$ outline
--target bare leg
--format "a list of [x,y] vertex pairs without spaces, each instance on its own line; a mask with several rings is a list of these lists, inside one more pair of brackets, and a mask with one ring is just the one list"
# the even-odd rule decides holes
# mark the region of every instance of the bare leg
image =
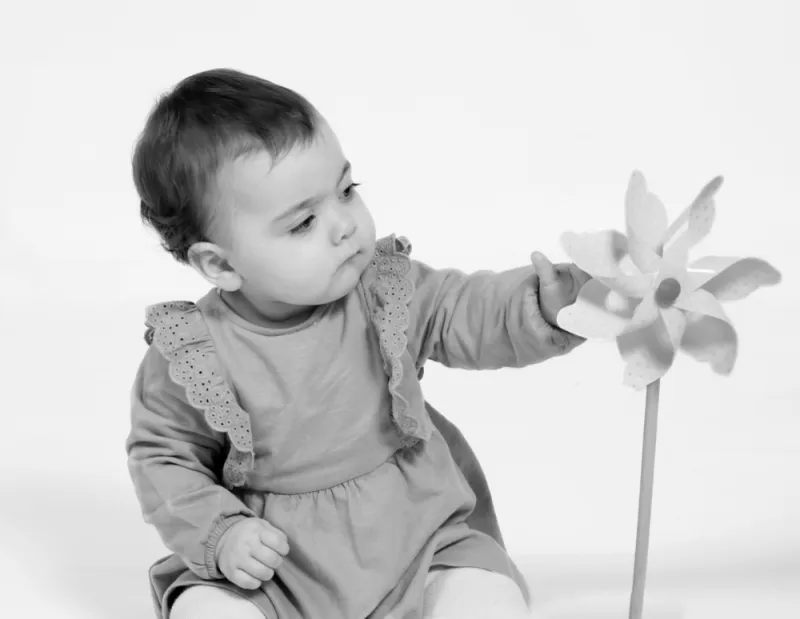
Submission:
[[424,619],[529,619],[532,613],[526,604],[521,591],[514,581],[503,575],[475,568],[450,568],[433,570],[427,579],[424,603]]
[[222,587],[203,585],[194,585],[183,590],[175,600],[170,613],[170,619],[264,619],[264,615],[258,607],[246,598]]

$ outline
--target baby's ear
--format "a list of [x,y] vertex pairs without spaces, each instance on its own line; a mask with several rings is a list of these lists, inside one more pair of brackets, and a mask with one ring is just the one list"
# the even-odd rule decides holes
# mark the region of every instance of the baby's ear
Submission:
[[225,257],[223,251],[218,245],[208,242],[198,242],[191,246],[188,253],[189,264],[205,279],[214,286],[228,292],[237,291],[241,286],[242,282],[241,278],[231,266]]

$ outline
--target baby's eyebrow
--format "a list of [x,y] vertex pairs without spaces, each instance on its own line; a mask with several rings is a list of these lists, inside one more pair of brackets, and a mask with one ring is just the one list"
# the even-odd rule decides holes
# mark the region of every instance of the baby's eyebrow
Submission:
[[[294,215],[315,205],[320,201],[320,197],[316,196],[302,201],[296,204],[285,211],[275,219],[275,223],[280,223],[291,218]],[[347,160],[344,164],[336,185],[338,185],[352,169],[351,163]]]

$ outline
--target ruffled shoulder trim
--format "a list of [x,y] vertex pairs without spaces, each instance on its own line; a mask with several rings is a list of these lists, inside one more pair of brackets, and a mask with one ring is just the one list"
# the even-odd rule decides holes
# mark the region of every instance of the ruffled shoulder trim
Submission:
[[[406,238],[392,236],[377,241],[376,249],[372,264],[377,271],[376,278],[371,287],[379,303],[374,312],[373,320],[378,327],[381,349],[394,368],[399,367],[397,362],[407,347],[406,333],[410,322],[409,304],[414,295],[414,283],[408,276],[411,269],[410,254],[411,246]],[[395,376],[398,370],[394,370],[389,387],[395,386],[402,376]]]
[[421,392],[417,381],[403,381],[408,373],[416,377],[417,373],[407,349],[408,341],[406,334],[410,323],[409,305],[414,293],[414,284],[409,274],[411,270],[411,243],[404,237],[392,235],[377,241],[370,276],[365,283],[375,302],[372,311],[372,320],[377,330],[381,355],[384,361],[385,370],[389,378],[388,386],[392,397],[392,417],[404,441],[408,446],[431,437],[432,423],[421,405],[422,399]]
[[170,378],[178,385],[184,387],[189,404],[203,412],[207,424],[214,430],[227,435],[233,448],[224,466],[223,475],[226,485],[239,486],[244,484],[244,471],[253,465],[253,443],[250,417],[238,404],[232,390],[225,379],[224,372],[201,312],[195,304],[187,301],[173,301],[150,306],[146,311],[146,323],[148,330],[145,339],[154,345],[168,362]]

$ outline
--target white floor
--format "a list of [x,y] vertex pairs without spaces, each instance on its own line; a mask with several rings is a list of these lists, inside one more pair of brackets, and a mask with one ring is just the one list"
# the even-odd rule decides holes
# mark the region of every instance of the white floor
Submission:
[[[656,558],[652,561],[645,600],[644,619],[797,619],[800,615],[800,556],[748,556],[729,553],[722,558],[710,552],[705,561],[676,556]],[[538,593],[534,616],[544,619],[628,619],[631,565],[629,557],[576,557],[521,558],[520,563]]]

